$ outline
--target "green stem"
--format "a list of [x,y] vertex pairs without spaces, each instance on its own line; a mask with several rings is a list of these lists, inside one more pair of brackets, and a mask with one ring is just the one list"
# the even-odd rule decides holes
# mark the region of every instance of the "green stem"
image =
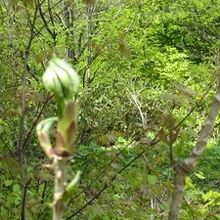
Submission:
[[55,157],[54,156],[53,165],[54,172],[55,178],[54,194],[53,209],[53,220],[62,220],[65,208],[65,204],[62,197],[65,191],[66,181],[65,168],[66,160],[61,158]]

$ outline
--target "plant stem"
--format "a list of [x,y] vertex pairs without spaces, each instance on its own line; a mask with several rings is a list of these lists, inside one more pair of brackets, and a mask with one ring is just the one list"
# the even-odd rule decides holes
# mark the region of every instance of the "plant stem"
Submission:
[[53,207],[53,220],[62,220],[65,207],[64,201],[63,201],[62,197],[65,190],[66,183],[66,179],[65,168],[66,160],[58,157],[54,157],[52,166],[53,166],[55,178],[54,194]]

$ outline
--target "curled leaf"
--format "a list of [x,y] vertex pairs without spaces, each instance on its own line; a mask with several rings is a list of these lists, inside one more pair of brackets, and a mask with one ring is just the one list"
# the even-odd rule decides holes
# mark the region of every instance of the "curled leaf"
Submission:
[[64,200],[65,200],[72,196],[74,188],[75,184],[76,185],[80,178],[81,172],[82,171],[78,171],[72,181],[67,185],[64,193],[62,197]]
[[45,153],[49,158],[52,158],[55,154],[55,152],[52,146],[50,141],[49,132],[54,122],[56,122],[58,120],[57,117],[53,117],[42,121],[38,124],[36,129],[37,131],[38,138],[41,146]]

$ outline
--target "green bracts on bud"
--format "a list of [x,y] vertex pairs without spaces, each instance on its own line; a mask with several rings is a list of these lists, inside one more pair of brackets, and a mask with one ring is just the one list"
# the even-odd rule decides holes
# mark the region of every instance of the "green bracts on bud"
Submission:
[[66,102],[63,110],[63,114],[58,123],[56,137],[56,144],[55,149],[58,155],[65,157],[67,157],[71,155],[73,151],[73,145],[75,141],[76,135],[77,123],[79,107],[79,101],[78,99],[73,102],[73,101]]
[[79,88],[80,82],[79,77],[75,70],[67,63],[63,60],[58,58],[53,58],[49,63],[48,67],[45,72],[43,76],[43,82],[47,90],[51,92],[56,96],[62,99],[68,100],[73,98],[77,93]]

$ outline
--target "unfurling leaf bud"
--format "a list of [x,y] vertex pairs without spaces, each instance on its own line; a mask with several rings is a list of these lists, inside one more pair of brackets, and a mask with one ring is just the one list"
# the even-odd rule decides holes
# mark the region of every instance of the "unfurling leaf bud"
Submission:
[[49,136],[50,130],[54,122],[55,122],[59,119],[57,117],[53,117],[44,120],[39,123],[36,128],[39,141],[42,148],[46,154],[50,159],[55,155],[55,152],[50,141],[50,137]]
[[67,100],[72,99],[77,93],[79,88],[80,82],[79,77],[75,70],[67,63],[63,60],[58,58],[53,58],[49,63],[48,67],[45,72],[43,76],[43,82],[47,90],[54,93],[54,95],[60,98]]

